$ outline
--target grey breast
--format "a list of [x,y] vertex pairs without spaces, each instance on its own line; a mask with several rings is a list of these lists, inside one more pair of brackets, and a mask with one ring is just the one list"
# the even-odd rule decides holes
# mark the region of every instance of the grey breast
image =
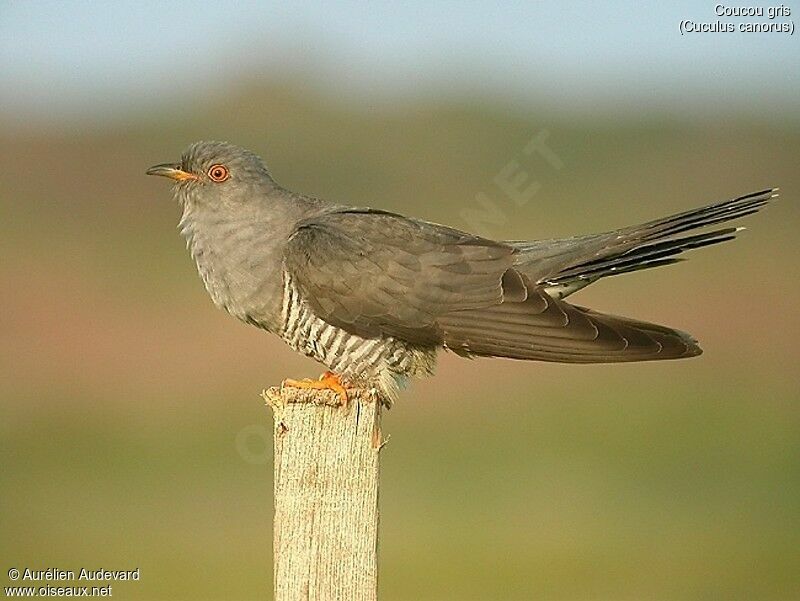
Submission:
[[193,206],[187,203],[179,226],[205,286],[214,303],[239,319],[272,332],[278,332],[281,326],[281,305],[283,288],[277,236],[254,235],[254,231],[275,232],[276,227],[261,215],[258,220],[249,214],[217,216],[213,213],[206,213],[199,219]]

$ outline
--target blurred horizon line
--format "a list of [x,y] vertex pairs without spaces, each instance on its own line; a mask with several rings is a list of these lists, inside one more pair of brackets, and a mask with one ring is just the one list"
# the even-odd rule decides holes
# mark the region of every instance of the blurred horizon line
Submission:
[[76,127],[122,125],[141,120],[147,121],[156,113],[174,115],[217,108],[232,99],[257,102],[267,94],[277,94],[294,99],[322,100],[335,110],[343,111],[372,109],[383,114],[435,107],[444,109],[465,108],[495,109],[523,118],[539,117],[558,122],[571,121],[577,123],[669,123],[678,121],[696,125],[708,125],[714,122],[732,120],[795,127],[800,126],[800,104],[786,105],[777,97],[763,98],[757,107],[746,102],[719,104],[703,102],[704,94],[697,93],[679,103],[666,98],[659,102],[638,100],[633,95],[626,104],[612,98],[596,99],[590,107],[579,102],[565,103],[554,94],[541,93],[513,86],[491,85],[487,82],[460,82],[429,79],[406,90],[388,82],[379,85],[364,79],[347,88],[337,85],[318,70],[304,69],[266,76],[255,72],[228,79],[224,85],[209,85],[207,81],[188,82],[171,92],[157,95],[127,96],[123,102],[112,92],[98,102],[95,94],[95,102],[74,98],[54,109],[49,104],[0,96],[0,128],[8,132],[28,133],[43,128],[70,131]]
[[490,105],[530,114],[531,109],[575,119],[614,120],[657,116],[685,120],[712,120],[746,117],[775,122],[800,122],[800,58],[796,37],[779,34],[680,34],[681,19],[704,21],[716,18],[712,7],[686,1],[642,7],[631,0],[607,4],[576,2],[503,6],[483,1],[458,10],[448,3],[359,4],[346,2],[323,11],[313,3],[241,2],[232,10],[197,10],[197,5],[180,0],[164,3],[122,1],[105,5],[53,0],[37,3],[7,3],[0,8],[0,55],[4,69],[0,100],[0,118],[24,127],[28,121],[85,123],[97,119],[116,119],[171,104],[190,109],[252,81],[282,82],[346,105],[376,107],[442,102]]

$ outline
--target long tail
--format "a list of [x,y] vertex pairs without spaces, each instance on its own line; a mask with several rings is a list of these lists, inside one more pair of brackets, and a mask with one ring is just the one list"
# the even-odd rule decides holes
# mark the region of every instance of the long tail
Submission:
[[519,273],[526,289],[506,295],[504,303],[495,306],[449,313],[437,320],[443,332],[445,346],[457,353],[468,356],[489,356],[572,363],[596,363],[642,361],[684,358],[699,355],[702,351],[690,335],[676,329],[623,317],[605,314],[567,303],[562,298],[602,277],[673,263],[679,260],[676,256],[682,252],[732,239],[740,228],[730,227],[681,237],[685,232],[735,219],[755,212],[777,196],[777,189],[770,189],[613,232],[558,240],[509,242],[519,250],[519,258],[514,270]]
[[532,280],[547,286],[550,293],[561,298],[603,277],[674,263],[683,259],[675,257],[687,250],[711,245],[733,239],[742,228],[729,227],[689,236],[680,236],[682,233],[736,219],[754,213],[778,196],[776,187],[638,225],[606,233],[558,240],[509,242],[520,251],[518,269]]

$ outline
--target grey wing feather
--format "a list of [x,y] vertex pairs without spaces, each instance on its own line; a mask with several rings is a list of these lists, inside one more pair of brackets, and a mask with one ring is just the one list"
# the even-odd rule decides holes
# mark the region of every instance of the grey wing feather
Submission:
[[[370,209],[349,209],[331,212],[300,222],[288,243],[283,264],[304,297],[319,317],[337,326],[367,337],[386,335],[400,337],[409,342],[426,345],[442,344],[441,332],[436,323],[438,317],[449,312],[499,304],[503,297],[503,276],[513,263],[514,248],[470,235],[451,228]],[[507,277],[506,282],[510,287],[517,283]]]
[[442,345],[465,356],[491,356],[565,362],[613,362],[679,358],[697,355],[701,350],[687,334],[663,326],[597,313],[553,298],[513,266],[518,251],[506,245],[471,236],[453,229],[373,210],[340,210],[302,221],[289,241],[284,258],[285,269],[316,314],[327,322],[363,336],[394,336],[417,345]]
[[667,327],[622,317],[604,314],[570,304],[552,297],[540,286],[531,290],[529,298],[519,303],[509,302],[479,310],[469,310],[446,315],[439,321],[444,329],[447,347],[456,352],[468,356],[497,356],[517,359],[575,363],[606,363],[674,359],[699,355],[702,351],[689,334]]

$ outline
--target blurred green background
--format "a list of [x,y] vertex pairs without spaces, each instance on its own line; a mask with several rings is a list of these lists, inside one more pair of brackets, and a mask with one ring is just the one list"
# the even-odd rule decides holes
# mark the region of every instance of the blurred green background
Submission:
[[[0,11],[0,49],[6,84],[0,96],[0,248],[2,252],[0,423],[0,582],[9,568],[141,569],[141,581],[114,585],[116,599],[262,599],[271,598],[271,418],[258,393],[286,377],[314,376],[320,368],[261,331],[244,326],[212,307],[175,227],[179,215],[165,181],[143,176],[148,165],[176,159],[196,139],[227,139],[261,153],[284,186],[343,202],[380,207],[504,238],[556,237],[615,228],[771,186],[782,187],[782,200],[753,217],[736,242],[693,253],[688,263],[601,282],[573,297],[579,303],[692,331],[707,352],[696,360],[639,365],[575,366],[442,357],[436,378],[415,384],[384,419],[391,440],[382,457],[380,594],[384,600],[800,599],[800,336],[798,243],[800,172],[800,124],[797,38],[735,34],[713,49],[709,38],[681,39],[677,21],[692,5],[652,10],[635,29],[625,26],[628,5],[610,5],[594,20],[588,6],[532,8],[529,14],[489,15],[489,7],[388,9],[207,5],[6,5]],[[539,189],[528,203],[516,204],[493,181],[513,161]],[[536,135],[545,136],[562,169],[522,149]],[[505,49],[509,34],[545,37],[544,45]],[[342,21],[358,32],[334,59],[328,52],[347,31]],[[210,22],[221,30],[193,50],[191,32],[201,36]],[[325,29],[325,44],[307,45],[317,28]],[[496,41],[502,49],[471,61]],[[262,25],[280,39],[256,35]],[[240,59],[260,52],[266,62]],[[621,28],[630,38],[610,42]]]

